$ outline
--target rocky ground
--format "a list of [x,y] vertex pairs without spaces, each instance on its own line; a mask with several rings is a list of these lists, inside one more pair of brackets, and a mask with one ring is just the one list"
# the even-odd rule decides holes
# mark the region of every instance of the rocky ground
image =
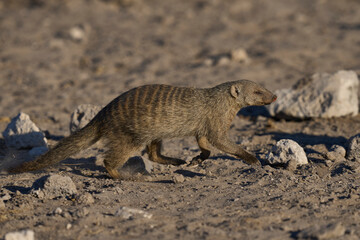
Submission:
[[[31,120],[44,132],[51,146],[69,133],[70,114],[80,103],[104,105],[124,91],[136,86],[152,83],[165,83],[180,86],[209,87],[225,81],[247,78],[257,82],[273,91],[291,86],[299,79],[317,72],[334,72],[344,69],[360,73],[360,3],[355,0],[332,1],[328,0],[302,1],[291,0],[257,1],[248,0],[210,1],[79,0],[69,1],[22,0],[0,2],[0,131],[4,130],[12,118],[22,111],[30,115]],[[299,120],[285,120],[259,116],[238,115],[229,132],[232,139],[257,155],[263,165],[254,167],[214,149],[212,157],[196,167],[154,165],[150,176],[144,176],[138,181],[122,181],[110,179],[104,168],[96,164],[102,157],[103,145],[97,145],[55,166],[40,172],[14,175],[0,174],[0,238],[13,231],[32,230],[36,239],[220,239],[358,239],[360,235],[360,162],[349,160],[340,155],[332,156],[329,152],[334,144],[345,148],[349,138],[360,132],[360,114],[353,116]],[[268,152],[280,139],[292,139],[304,148],[310,164],[294,168],[272,167],[265,164]],[[166,140],[163,154],[188,160],[200,153],[193,138]],[[17,156],[18,152],[6,147],[4,140],[0,138],[0,160],[5,161]],[[146,154],[137,153],[146,159]]]

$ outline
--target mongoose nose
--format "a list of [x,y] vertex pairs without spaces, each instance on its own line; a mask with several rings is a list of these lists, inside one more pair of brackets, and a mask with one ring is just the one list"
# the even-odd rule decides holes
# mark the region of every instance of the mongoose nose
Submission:
[[277,97],[276,95],[273,95],[272,102],[276,101]]

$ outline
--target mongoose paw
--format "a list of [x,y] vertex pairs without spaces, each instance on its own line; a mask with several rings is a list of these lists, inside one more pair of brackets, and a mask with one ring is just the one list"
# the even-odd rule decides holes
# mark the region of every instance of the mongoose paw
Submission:
[[182,165],[187,163],[186,162],[186,161],[179,159],[175,159],[169,164],[176,166]]
[[201,158],[200,155],[195,157],[190,161],[191,162],[187,164],[188,168],[190,166],[195,166],[200,164],[205,160]]

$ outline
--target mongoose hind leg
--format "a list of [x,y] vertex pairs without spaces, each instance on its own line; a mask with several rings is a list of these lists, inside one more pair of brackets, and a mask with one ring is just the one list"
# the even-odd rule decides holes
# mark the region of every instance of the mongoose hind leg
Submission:
[[128,179],[128,177],[123,176],[119,173],[118,169],[122,167],[129,158],[132,152],[136,151],[139,148],[126,143],[124,144],[110,144],[109,149],[106,151],[104,160],[104,164],[106,169],[112,178],[117,179]]
[[211,152],[210,151],[209,143],[206,137],[202,136],[201,137],[197,137],[197,142],[201,151],[200,155],[194,157],[188,165],[188,166],[192,166],[197,165],[201,163],[205,160],[209,158]]
[[228,153],[244,160],[246,163],[254,165],[260,165],[259,161],[255,156],[251,154],[235,143],[231,141],[226,137],[220,137],[212,139],[212,143],[215,147],[224,152]]
[[154,140],[156,141],[152,141],[146,148],[149,155],[149,159],[154,162],[160,163],[161,164],[174,165],[176,166],[181,165],[186,163],[185,161],[180,159],[168,157],[161,155],[161,140]]

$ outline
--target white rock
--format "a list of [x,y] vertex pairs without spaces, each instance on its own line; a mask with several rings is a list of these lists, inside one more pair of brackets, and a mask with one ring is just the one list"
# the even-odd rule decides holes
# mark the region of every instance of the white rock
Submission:
[[347,148],[346,157],[348,160],[355,161],[359,161],[360,163],[360,134],[356,134],[358,135],[353,136],[349,139],[347,143]]
[[305,152],[301,146],[299,144],[292,140],[288,139],[283,139],[279,141],[272,148],[268,155],[267,156],[266,161],[271,165],[287,165],[291,162],[292,163],[296,163],[296,165],[301,165],[308,164],[308,160],[306,156]]
[[355,115],[359,113],[358,104],[358,95],[359,81],[357,75],[354,71],[346,71],[342,70],[335,73],[336,74],[320,73],[316,73],[309,78],[305,78],[301,80],[291,88],[274,91],[278,98],[276,102],[268,106],[269,113],[273,116],[288,118],[306,118],[317,117],[326,118],[343,116],[348,115]]
[[5,236],[5,240],[34,240],[34,232],[31,230],[21,230],[23,231],[11,232],[6,234]]
[[32,122],[27,114],[23,113],[19,113],[16,117],[14,117],[3,132],[3,136],[7,146],[12,147],[17,149],[26,148],[43,147],[47,147],[47,141],[43,132],[41,132],[39,128]]
[[103,107],[89,104],[81,104],[83,105],[79,105],[71,115],[70,128],[70,132],[72,133],[82,128],[94,118],[95,116],[102,108]]
[[152,218],[152,214],[151,214],[139,209],[137,209],[126,207],[121,207],[116,211],[114,215],[117,216],[121,217],[124,219],[128,219],[133,218],[136,216],[140,216],[144,218],[148,218],[148,219]]

